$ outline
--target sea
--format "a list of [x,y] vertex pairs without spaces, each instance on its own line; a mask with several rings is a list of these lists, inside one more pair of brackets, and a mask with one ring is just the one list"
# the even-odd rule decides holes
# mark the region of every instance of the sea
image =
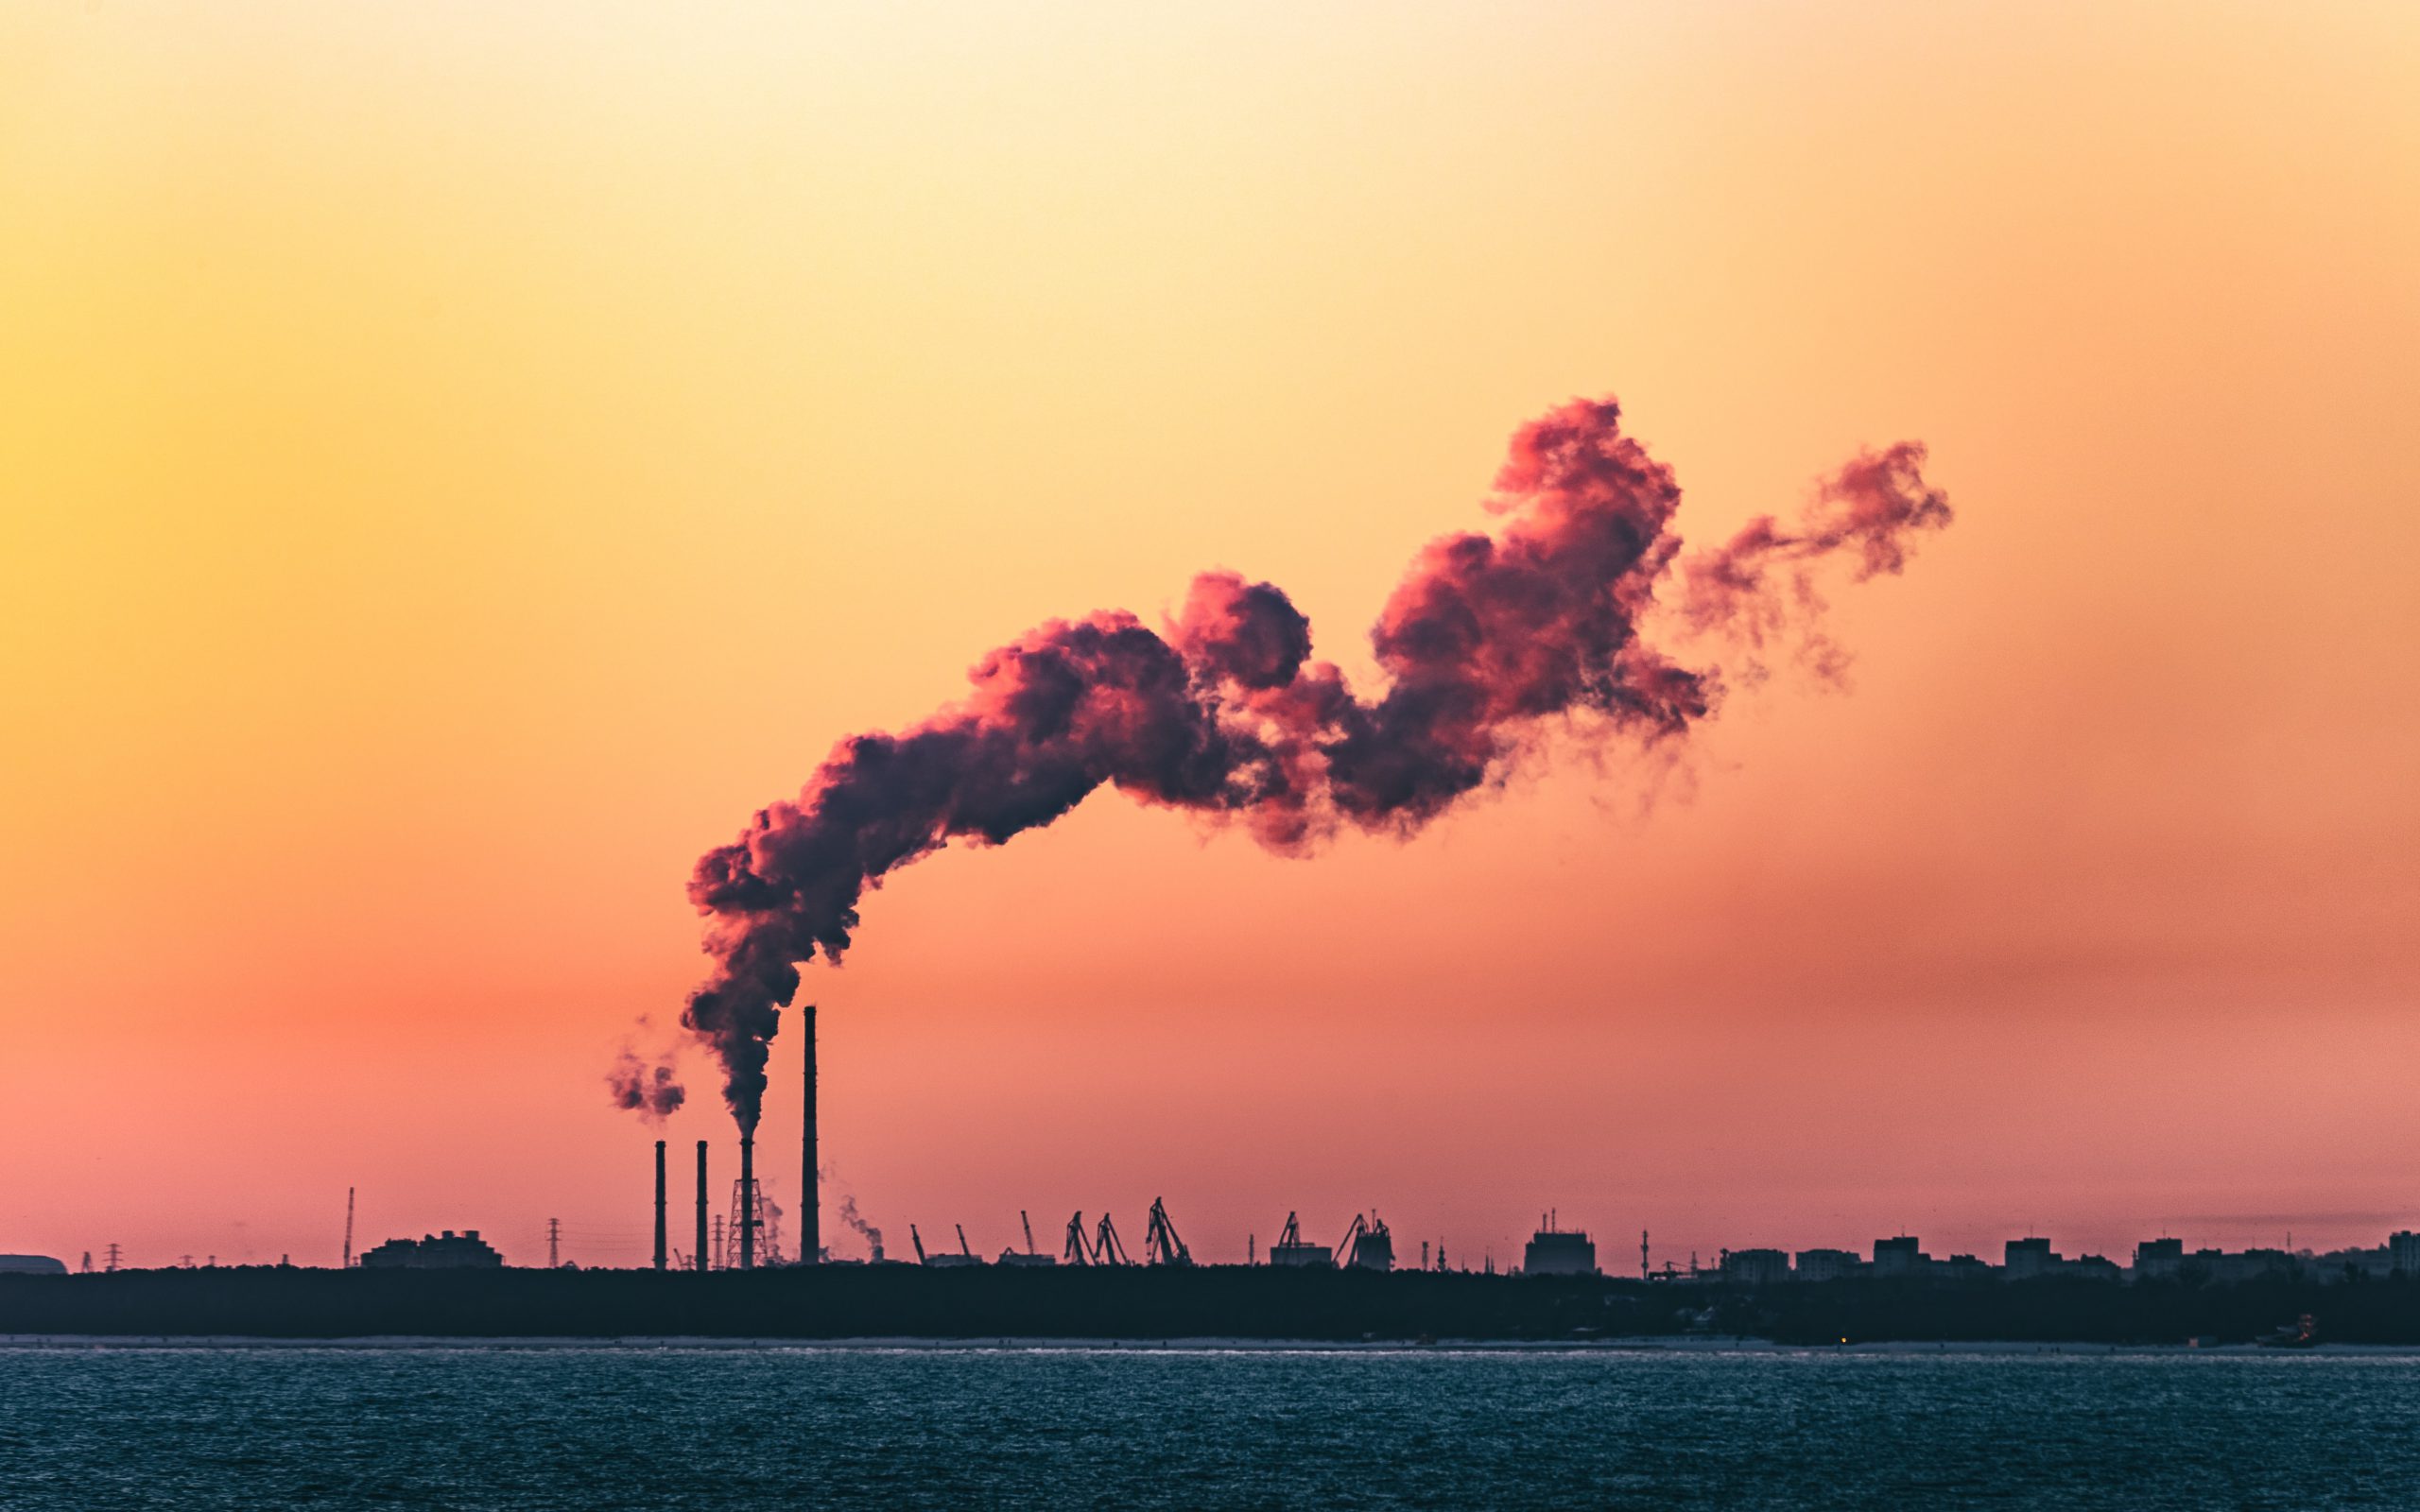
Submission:
[[2408,1352],[2114,1349],[2103,1348],[1301,1348],[1235,1345],[879,1345],[390,1342],[345,1346],[48,1341],[0,1347],[0,1509],[666,1509],[1067,1507],[1212,1508],[2420,1508],[2420,1354]]

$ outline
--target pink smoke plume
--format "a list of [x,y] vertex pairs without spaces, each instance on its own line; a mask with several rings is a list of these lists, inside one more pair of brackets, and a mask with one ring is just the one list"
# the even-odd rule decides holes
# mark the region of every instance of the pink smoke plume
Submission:
[[795,799],[763,809],[738,839],[701,857],[690,885],[716,967],[682,1018],[725,1067],[725,1097],[743,1130],[756,1126],[769,1042],[810,959],[840,960],[857,925],[861,895],[894,870],[956,840],[992,846],[1059,817],[1104,782],[1147,802],[1242,822],[1270,850],[1302,855],[1345,826],[1407,838],[1464,797],[1498,780],[1558,715],[1591,738],[1669,739],[1712,713],[1720,690],[1717,670],[1684,666],[1641,638],[1662,583],[1678,576],[1677,618],[1689,634],[1729,631],[1754,645],[1820,610],[1810,574],[1819,561],[1846,556],[1858,579],[1902,568],[1912,534],[1947,524],[1948,503],[1921,478],[1922,446],[1910,442],[1860,456],[1819,485],[1799,524],[1756,521],[1723,546],[1684,558],[1671,524],[1681,495],[1669,471],[1621,432],[1612,399],[1570,402],[1516,431],[1489,503],[1501,526],[1432,541],[1414,560],[1371,633],[1387,686],[1374,700],[1357,696],[1333,663],[1311,661],[1310,624],[1278,588],[1220,571],[1197,577],[1175,619],[1157,632],[1123,610],[1045,624],[976,663],[970,696],[910,730],[844,738]]
[[[1910,533],[1947,525],[1952,512],[1943,492],[1927,487],[1920,472],[1927,452],[1919,442],[1900,442],[1878,453],[1865,452],[1819,484],[1797,526],[1786,529],[1769,513],[1752,520],[1720,547],[1690,554],[1681,558],[1679,614],[1692,633],[1721,632],[1756,648],[1796,633],[1802,660],[1820,675],[1837,678],[1844,664],[1844,654],[1814,626],[1824,606],[1814,582],[1814,566],[1845,552],[1854,557],[1854,581],[1899,572],[1905,565]],[[1761,676],[1761,664],[1751,660],[1750,666]]]

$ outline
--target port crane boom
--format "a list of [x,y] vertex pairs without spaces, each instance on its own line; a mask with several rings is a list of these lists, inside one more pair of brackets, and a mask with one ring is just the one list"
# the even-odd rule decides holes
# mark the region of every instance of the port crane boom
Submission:
[[1187,1247],[1177,1233],[1161,1199],[1156,1197],[1150,1211],[1145,1263],[1154,1265],[1191,1266],[1194,1263]]

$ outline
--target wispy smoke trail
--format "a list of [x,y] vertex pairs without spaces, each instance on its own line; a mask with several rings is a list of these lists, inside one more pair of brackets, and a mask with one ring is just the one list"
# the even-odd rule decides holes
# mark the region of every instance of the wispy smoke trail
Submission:
[[636,1111],[647,1121],[660,1123],[684,1104],[685,1091],[669,1063],[653,1063],[627,1047],[619,1055],[606,1077],[613,1103],[619,1108]]
[[843,739],[795,799],[763,809],[737,841],[706,853],[689,884],[717,967],[682,1019],[721,1059],[727,1102],[744,1130],[757,1123],[769,1040],[809,959],[838,960],[850,944],[864,889],[955,839],[988,846],[1055,819],[1105,782],[1148,802],[1240,821],[1270,850],[1299,855],[1344,826],[1407,838],[1465,796],[1500,780],[1552,719],[1595,739],[1675,737],[1713,712],[1721,685],[1717,668],[1684,666],[1641,637],[1662,584],[1678,576],[1677,620],[1689,634],[1731,632],[1754,646],[1799,623],[1821,662],[1833,659],[1814,632],[1816,565],[1845,556],[1859,578],[1901,568],[1911,534],[1948,523],[1947,503],[1921,478],[1922,448],[1910,442],[1859,457],[1820,484],[1797,525],[1761,520],[1722,546],[1685,558],[1670,524],[1681,496],[1670,472],[1622,433],[1611,399],[1565,404],[1516,431],[1488,506],[1504,519],[1495,532],[1452,534],[1425,547],[1392,594],[1371,634],[1387,688],[1372,700],[1356,696],[1333,663],[1312,661],[1309,623],[1278,588],[1220,571],[1196,578],[1177,617],[1157,632],[1122,610],[1043,625],[975,664],[970,696],[910,730]]
[[860,1217],[853,1195],[843,1195],[839,1205],[838,1214],[841,1222],[867,1239],[871,1249],[871,1260],[879,1261],[885,1257],[882,1231]]
[[756,1194],[759,1207],[759,1216],[764,1224],[763,1238],[764,1251],[769,1259],[778,1254],[782,1234],[782,1221],[787,1212],[767,1190],[771,1178],[758,1181]]
[[[1814,568],[1843,552],[1854,558],[1854,581],[1903,569],[1912,532],[1947,525],[1952,514],[1945,494],[1926,485],[1920,472],[1927,450],[1918,442],[1902,442],[1877,453],[1866,452],[1820,483],[1796,527],[1786,528],[1770,514],[1754,518],[1720,547],[1685,554],[1680,560],[1680,616],[1692,632],[1721,632],[1759,650],[1770,643],[1796,638],[1800,660],[1820,675],[1836,678],[1845,664],[1845,654],[1815,627],[1824,606],[1816,584]],[[1760,676],[1761,662],[1748,663]]]

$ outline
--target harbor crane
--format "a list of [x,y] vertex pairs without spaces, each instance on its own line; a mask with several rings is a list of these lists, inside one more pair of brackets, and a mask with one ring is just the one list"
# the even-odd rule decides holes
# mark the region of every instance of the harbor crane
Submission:
[[910,1238],[920,1264],[939,1268],[954,1268],[978,1266],[984,1263],[980,1258],[973,1254],[964,1235],[962,1225],[956,1226],[961,1252],[954,1255],[941,1250],[927,1252],[921,1240],[921,1236],[915,1225],[910,1223]]
[[1344,1236],[1335,1247],[1334,1252],[1340,1265],[1348,1263],[1355,1244],[1368,1232],[1368,1226],[1364,1215],[1357,1211]]
[[1298,1213],[1289,1211],[1277,1242],[1268,1252],[1268,1263],[1279,1266],[1310,1267],[1325,1267],[1335,1263],[1335,1256],[1329,1249],[1303,1241]]
[[1341,1268],[1359,1268],[1385,1271],[1392,1269],[1393,1260],[1391,1232],[1387,1225],[1373,1212],[1366,1217],[1357,1211],[1352,1225],[1335,1251],[1335,1263]]
[[1088,1240],[1081,1211],[1078,1211],[1070,1219],[1065,1229],[1063,1263],[1072,1265],[1130,1265],[1134,1263],[1124,1248],[1110,1215],[1104,1211],[1097,1228]]
[[1020,1221],[1026,1246],[1021,1252],[1013,1245],[1004,1247],[996,1263],[1000,1265],[1026,1268],[1049,1268],[1060,1263],[1057,1256],[1040,1254],[1034,1241],[1028,1213],[1020,1209]]
[[1161,1199],[1156,1197],[1150,1211],[1146,1250],[1146,1263],[1151,1265],[1190,1266],[1195,1263],[1188,1248],[1177,1233]]

